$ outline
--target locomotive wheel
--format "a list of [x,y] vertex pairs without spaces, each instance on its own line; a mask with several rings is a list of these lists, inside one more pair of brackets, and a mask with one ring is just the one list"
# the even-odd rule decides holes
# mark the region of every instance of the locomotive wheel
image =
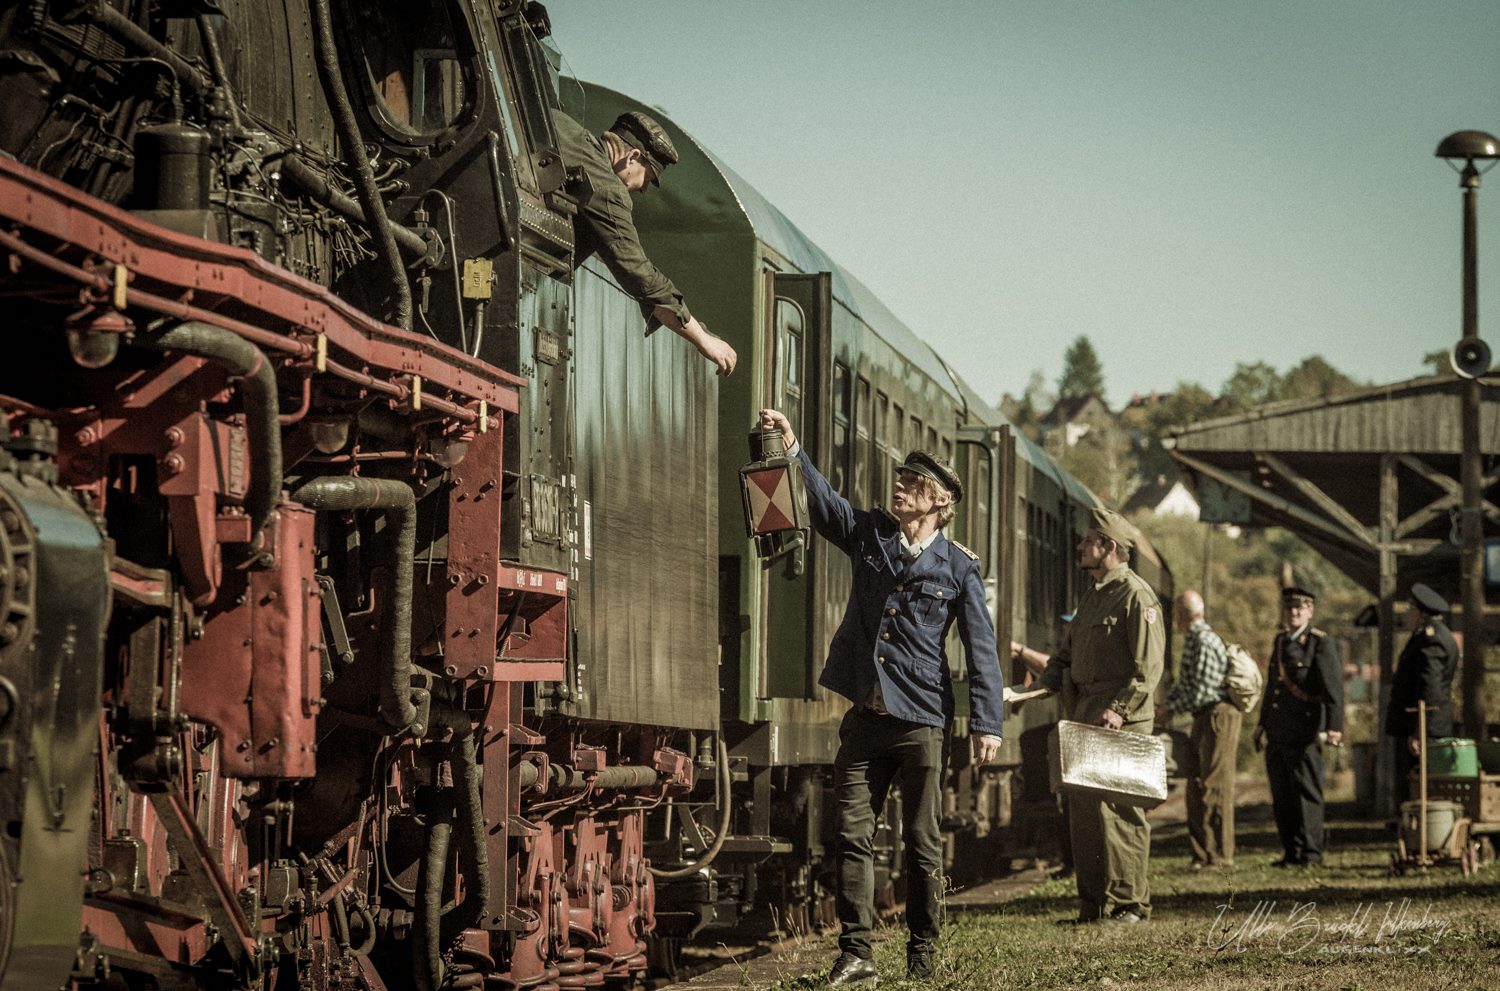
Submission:
[[647,965],[650,976],[676,981],[680,975],[682,967],[684,941],[678,937],[657,936],[653,934],[647,936]]

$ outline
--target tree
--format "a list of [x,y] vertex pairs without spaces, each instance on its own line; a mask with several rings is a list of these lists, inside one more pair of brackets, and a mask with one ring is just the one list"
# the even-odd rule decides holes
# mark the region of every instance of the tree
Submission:
[[1423,354],[1422,363],[1430,367],[1432,375],[1443,375],[1451,373],[1450,354],[1449,350],[1438,350]]
[[1063,372],[1058,382],[1058,393],[1060,398],[1079,397],[1094,395],[1104,398],[1104,381],[1101,363],[1097,354],[1087,336],[1078,336],[1065,352]]
[[[1127,484],[1136,466],[1129,433],[1114,422],[1107,421],[1095,424],[1071,446],[1063,446],[1059,443],[1050,444],[1048,450],[1066,470],[1108,503],[1118,505],[1127,495]],[[1060,433],[1054,432],[1049,438],[1060,438]]]
[[1033,369],[1025,389],[1019,399],[1006,395],[1002,397],[1000,408],[1014,424],[1029,436],[1036,438],[1040,418],[1053,406],[1055,399],[1046,386],[1045,375],[1041,369]]
[[1234,409],[1243,409],[1283,398],[1284,384],[1281,376],[1273,366],[1261,361],[1251,363],[1241,362],[1236,364],[1234,371],[1222,387],[1222,395]]
[[1354,390],[1361,386],[1358,382],[1333,367],[1320,356],[1315,355],[1307,358],[1288,372],[1283,380],[1282,397],[1289,399],[1310,399],[1327,398]]
[[1176,465],[1161,443],[1163,437],[1176,428],[1189,425],[1214,416],[1218,411],[1218,401],[1205,388],[1195,383],[1179,382],[1175,391],[1156,399],[1128,406],[1120,415],[1120,422],[1131,434],[1137,462],[1135,469],[1136,477],[1144,482],[1161,475],[1174,477],[1179,473]]

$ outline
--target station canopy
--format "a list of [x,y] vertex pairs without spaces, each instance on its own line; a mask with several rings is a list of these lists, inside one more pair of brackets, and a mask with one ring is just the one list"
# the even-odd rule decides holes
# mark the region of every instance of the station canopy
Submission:
[[[1356,391],[1330,398],[1271,403],[1234,416],[1205,421],[1174,431],[1165,444],[1196,486],[1202,521],[1257,526],[1281,526],[1293,531],[1373,595],[1380,595],[1381,551],[1389,551],[1394,559],[1397,594],[1404,596],[1411,583],[1424,581],[1455,605],[1459,601],[1460,401],[1464,381],[1452,376],[1434,376]],[[1480,442],[1485,540],[1500,536],[1500,374],[1481,378]],[[1493,604],[1500,575],[1500,546],[1487,546],[1487,600]]]

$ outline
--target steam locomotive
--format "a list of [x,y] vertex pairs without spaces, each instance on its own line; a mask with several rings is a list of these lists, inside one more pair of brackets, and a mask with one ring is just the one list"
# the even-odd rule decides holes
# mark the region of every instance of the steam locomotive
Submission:
[[[1071,544],[1095,498],[1004,422],[959,376],[744,181],[665,119],[684,160],[637,216],[650,253],[741,356],[741,371],[721,386],[679,341],[645,335],[639,309],[594,261],[574,269],[571,217],[586,194],[558,156],[554,116],[562,105],[597,130],[635,103],[619,93],[557,79],[541,6],[521,0],[11,0],[0,5],[0,289],[13,332],[0,390],[0,988],[553,989],[625,983],[672,964],[680,942],[713,925],[812,924],[827,916],[826,805],[839,704],[815,686],[816,669],[848,587],[848,567],[815,542],[788,540],[774,560],[757,559],[745,534],[735,476],[753,410],[772,403],[794,414],[810,452],[854,501],[878,501],[907,446],[954,455],[972,493],[955,533],[988,561],[1000,633],[1039,642],[1072,594]],[[957,746],[946,815],[955,866],[987,860],[1009,820],[1015,744],[992,767],[967,767]],[[1170,578],[1144,547],[1137,565],[1169,592]]]

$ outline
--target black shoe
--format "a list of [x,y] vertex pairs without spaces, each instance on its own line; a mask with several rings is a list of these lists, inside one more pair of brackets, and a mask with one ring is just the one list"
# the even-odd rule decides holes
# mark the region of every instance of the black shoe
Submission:
[[1277,868],[1295,868],[1303,866],[1303,862],[1286,857],[1270,862],[1270,866]]
[[828,976],[828,985],[833,986],[846,986],[867,983],[876,983],[879,979],[879,972],[872,960],[858,957],[851,953],[846,952],[841,954],[833,966]]
[[1122,925],[1131,925],[1144,923],[1147,918],[1132,910],[1126,909],[1121,909],[1109,916],[1105,921],[1111,924]]
[[1075,871],[1072,865],[1064,865],[1051,872],[1050,879],[1064,879],[1074,876]]
[[934,959],[931,951],[909,951],[907,958],[907,978],[912,979],[923,980],[932,978],[935,971]]

